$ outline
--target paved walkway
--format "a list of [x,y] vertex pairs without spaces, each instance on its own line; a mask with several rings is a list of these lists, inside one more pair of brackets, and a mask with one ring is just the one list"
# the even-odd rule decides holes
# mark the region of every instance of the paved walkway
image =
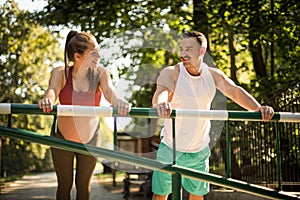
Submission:
[[[38,200],[55,200],[56,186],[57,185],[56,181],[56,177],[54,171],[49,173],[45,173],[36,175],[26,175],[21,179],[14,182],[10,184],[1,190],[0,200],[33,200],[31,199]],[[100,184],[96,177],[93,177],[91,187],[91,200],[122,200],[123,198],[122,192],[113,193],[104,188],[104,185]],[[73,185],[72,192],[72,200],[75,199],[76,190]]]
[[[21,179],[15,181],[11,183],[0,191],[0,200],[55,200],[56,187],[57,183],[56,180],[56,176],[54,172],[35,175],[26,175]],[[100,180],[94,176],[92,180],[91,189],[91,200],[123,200],[122,185],[119,185],[119,187],[109,187],[114,189],[109,191],[104,185],[112,184],[111,181],[104,183],[100,183]],[[205,198],[205,200],[225,200],[223,199],[238,200],[242,199],[245,200],[267,200],[264,198],[255,196],[239,192],[229,191],[211,191]],[[127,200],[140,200],[144,198],[140,195],[132,193]],[[75,200],[76,192],[74,185],[72,191],[72,200]]]

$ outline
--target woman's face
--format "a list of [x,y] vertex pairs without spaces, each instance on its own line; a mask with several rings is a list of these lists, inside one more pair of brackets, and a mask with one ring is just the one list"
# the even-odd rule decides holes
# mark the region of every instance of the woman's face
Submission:
[[80,55],[80,59],[78,60],[80,67],[91,68],[96,68],[100,60],[100,56],[98,48],[98,44],[94,39],[93,43],[88,45],[88,49],[83,53],[85,54]]

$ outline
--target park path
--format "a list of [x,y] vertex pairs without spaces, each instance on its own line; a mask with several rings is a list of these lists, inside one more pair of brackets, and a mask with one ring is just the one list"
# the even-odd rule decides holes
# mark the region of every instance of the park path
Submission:
[[[26,175],[22,177],[22,178],[11,183],[2,188],[0,192],[0,200],[55,200],[56,186],[57,185],[55,172],[46,173],[31,175]],[[122,186],[114,188],[113,186],[109,187],[114,189],[109,191],[100,180],[95,176],[93,176],[91,184],[91,196],[90,200],[123,200]],[[268,200],[265,198],[259,197],[244,193],[235,191],[227,190],[221,191],[212,191],[207,195],[205,196],[205,200],[222,200],[226,199],[231,200]],[[128,200],[139,200],[143,199],[141,195],[131,194]],[[75,200],[76,190],[73,185],[71,196],[72,194],[72,200]],[[105,184],[112,184],[112,182],[110,181]],[[123,181],[118,180],[121,185]],[[300,193],[296,193],[300,197]]]
[[[55,200],[56,187],[57,185],[55,172],[48,172],[50,173],[45,173],[34,175],[25,175],[20,179],[13,182],[1,189],[0,200],[33,200],[31,199],[38,200]],[[122,192],[113,193],[104,188],[104,187],[94,175],[93,177],[91,187],[91,200],[122,200],[123,198]],[[75,198],[76,190],[73,185],[72,192],[72,200],[76,199]]]

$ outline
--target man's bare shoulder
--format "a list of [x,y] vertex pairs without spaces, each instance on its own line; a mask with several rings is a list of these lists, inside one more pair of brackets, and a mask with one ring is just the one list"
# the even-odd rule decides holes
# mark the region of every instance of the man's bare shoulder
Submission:
[[164,71],[173,72],[176,71],[174,72],[179,72],[179,66],[177,63],[176,65],[170,66],[165,67],[163,70]]
[[174,77],[178,76],[180,70],[179,69],[179,65],[175,65],[173,66],[168,66],[164,68],[161,72],[161,75],[176,76]]
[[165,86],[163,87],[170,88],[172,90],[174,89],[174,85],[178,78],[179,74],[179,68],[176,64],[175,66],[168,66],[163,69],[160,74],[157,81],[158,85]]
[[221,70],[217,68],[213,67],[208,67],[209,71],[215,79],[217,77],[221,77],[225,76],[225,73]]

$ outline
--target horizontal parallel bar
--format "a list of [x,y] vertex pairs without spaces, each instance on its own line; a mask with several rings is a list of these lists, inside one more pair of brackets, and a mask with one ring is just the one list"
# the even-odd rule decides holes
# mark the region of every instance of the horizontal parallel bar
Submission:
[[[88,116],[107,117],[118,116],[117,109],[112,107],[94,106],[76,106],[60,105],[54,106],[52,112],[48,113],[43,113],[43,111],[39,108],[37,104],[14,104],[0,103],[0,114],[42,114],[47,115],[70,116]],[[214,110],[195,110],[181,109],[177,109],[172,111],[171,118],[176,118],[180,117],[187,118],[194,118],[216,120],[248,121],[262,121],[261,114],[260,112],[240,111]],[[127,117],[134,117],[155,118],[159,118],[156,109],[152,108],[143,108],[133,107]],[[282,112],[275,112],[274,117],[269,121],[290,122],[300,122],[300,113]]]
[[221,176],[202,172],[178,166],[174,165],[168,165],[161,163],[157,161],[122,152],[114,151],[97,147],[60,139],[58,138],[23,130],[9,128],[0,126],[0,135],[8,137],[21,139],[26,141],[39,143],[45,145],[51,146],[57,148],[76,152],[89,155],[93,155],[97,157],[106,158],[121,162],[123,163],[132,164],[145,168],[163,171],[169,173],[180,173],[183,177],[187,177],[212,183],[216,185],[241,191],[263,197],[273,199],[298,199],[297,196],[287,194],[279,192],[275,190],[251,184],[245,182],[232,179],[227,179]]

